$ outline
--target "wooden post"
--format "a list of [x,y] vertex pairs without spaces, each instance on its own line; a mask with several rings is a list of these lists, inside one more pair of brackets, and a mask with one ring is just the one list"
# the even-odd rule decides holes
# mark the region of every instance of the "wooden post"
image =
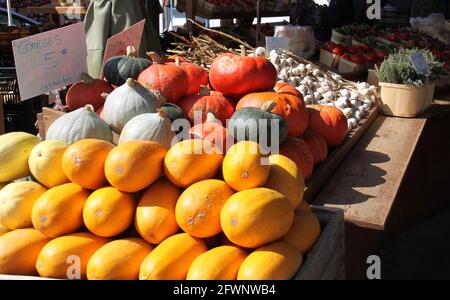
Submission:
[[[188,0],[186,4],[186,16],[188,19],[195,20],[195,13],[197,2],[196,0]],[[187,21],[187,31],[190,33],[192,33],[193,29],[193,25],[191,22]]]
[[257,18],[256,31],[256,42],[255,46],[258,47],[260,43],[261,29],[261,0],[257,0],[256,14]]

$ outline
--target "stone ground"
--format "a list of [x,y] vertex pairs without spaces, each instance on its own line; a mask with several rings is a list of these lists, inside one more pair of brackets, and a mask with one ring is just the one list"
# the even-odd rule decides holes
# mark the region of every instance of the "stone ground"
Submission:
[[380,250],[382,279],[438,280],[450,280],[450,209],[447,209],[394,238],[385,242]]

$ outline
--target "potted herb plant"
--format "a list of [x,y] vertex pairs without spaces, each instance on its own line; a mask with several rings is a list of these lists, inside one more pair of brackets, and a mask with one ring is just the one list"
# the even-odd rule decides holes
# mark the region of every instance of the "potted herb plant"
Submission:
[[[431,52],[427,50],[409,49],[402,49],[397,52],[390,55],[381,65],[378,72],[381,90],[381,99],[383,103],[383,112],[387,115],[403,117],[415,117],[426,109],[431,105],[434,94],[434,80],[443,74],[443,64],[436,59]],[[415,57],[423,58],[423,70],[418,70],[418,65],[413,63]]]

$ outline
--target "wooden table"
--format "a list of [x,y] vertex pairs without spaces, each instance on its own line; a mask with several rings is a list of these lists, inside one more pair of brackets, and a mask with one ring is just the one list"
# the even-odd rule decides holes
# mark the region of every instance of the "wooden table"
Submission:
[[24,15],[33,14],[47,14],[51,15],[54,23],[57,27],[64,25],[64,15],[85,15],[87,11],[87,7],[67,6],[56,6],[49,4],[50,5],[36,6],[31,6],[19,9],[18,12]]
[[367,267],[366,260],[369,255],[376,254],[383,240],[408,228],[442,208],[450,205],[450,186],[447,181],[450,176],[450,158],[448,154],[450,150],[450,106],[448,102],[434,105],[421,117],[416,119],[396,118],[380,116],[376,120],[314,200],[313,204],[343,209],[346,222],[346,260],[347,278],[352,279],[364,278]]

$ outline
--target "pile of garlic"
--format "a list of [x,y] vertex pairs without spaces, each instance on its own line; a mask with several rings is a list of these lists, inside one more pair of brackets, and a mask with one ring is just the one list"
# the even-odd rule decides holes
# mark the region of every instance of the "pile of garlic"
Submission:
[[[324,105],[335,106],[344,113],[348,120],[348,126],[349,130],[356,128],[362,121],[363,117],[367,114],[376,101],[378,96],[376,87],[364,82],[356,84],[350,84],[344,81],[340,75],[336,74],[328,75],[318,68],[310,64],[298,63],[295,59],[280,51],[272,50],[269,55],[270,60],[278,71],[278,80],[285,82],[295,87],[303,94],[306,105],[319,104]],[[266,53],[264,48],[256,50],[256,55],[265,56]]]

